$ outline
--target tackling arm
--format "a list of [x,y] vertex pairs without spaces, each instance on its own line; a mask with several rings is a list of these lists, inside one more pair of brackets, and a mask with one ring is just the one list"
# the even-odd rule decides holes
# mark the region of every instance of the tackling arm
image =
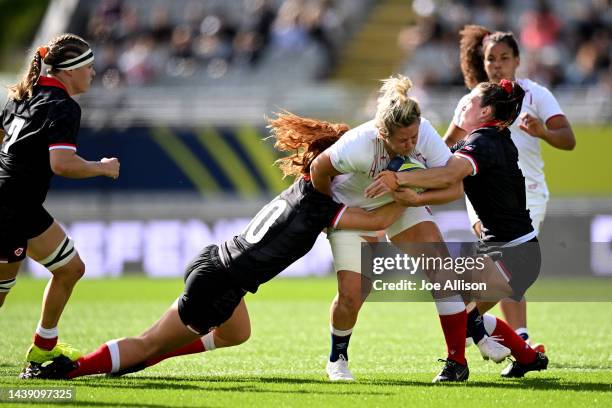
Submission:
[[331,181],[332,177],[341,174],[333,166],[328,152],[326,151],[316,157],[310,167],[310,175],[313,186],[319,191],[330,196],[331,196]]
[[372,231],[384,230],[394,223],[401,215],[406,208],[399,203],[395,202],[383,206],[371,211],[367,211],[360,208],[350,207],[346,209],[338,223],[336,228],[341,229],[348,229]]

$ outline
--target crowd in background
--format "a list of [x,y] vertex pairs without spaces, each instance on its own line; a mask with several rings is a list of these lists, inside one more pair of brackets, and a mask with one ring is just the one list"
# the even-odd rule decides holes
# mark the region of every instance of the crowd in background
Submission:
[[[288,51],[294,54],[314,46],[325,60],[324,66],[330,69],[335,64],[338,48],[345,36],[345,23],[347,16],[334,0],[236,0],[240,5],[216,3],[197,1],[184,2],[184,6],[162,2],[151,2],[150,11],[143,13],[136,2],[117,0],[103,0],[93,9],[88,21],[86,37],[93,42],[97,55],[96,70],[105,87],[112,88],[124,83],[131,85],[143,85],[153,83],[162,78],[174,77],[181,78],[200,77],[216,79],[224,77],[230,69],[255,70],[267,53]],[[313,74],[323,78],[327,73],[323,71]]]
[[[359,30],[355,11],[361,7],[362,18],[372,1],[345,2],[340,0],[238,0],[230,3],[190,0],[179,2],[150,2],[145,13],[136,0],[103,0],[91,9],[85,36],[93,42],[97,57],[96,67],[99,81],[109,89],[123,84],[144,85],[171,78],[221,79],[234,69],[244,73],[256,71],[268,55],[276,54],[298,65],[297,55],[315,50],[322,61],[313,72],[305,72],[312,78],[325,79],[337,64],[340,50],[347,44],[352,30]],[[459,66],[458,33],[465,24],[480,24],[495,30],[509,30],[514,32],[521,44],[521,66],[518,73],[552,88],[565,85],[596,86],[603,83],[612,87],[611,46],[612,24],[611,0],[586,0],[582,2],[538,0],[413,0],[412,5],[415,21],[401,30],[398,41],[407,56],[402,69],[422,86],[462,86],[463,82]]]
[[399,35],[400,46],[408,54],[403,69],[418,78],[421,86],[459,86],[463,84],[459,63],[458,32],[465,24],[478,24],[494,30],[512,31],[520,42],[521,50],[521,64],[518,76],[527,77],[552,88],[567,85],[590,87],[603,84],[612,89],[612,69],[611,65],[612,45],[612,6],[610,0],[560,1],[536,0],[528,1],[492,0],[449,0],[444,2],[444,9],[434,0],[415,0],[412,5],[416,18],[416,22],[404,28]]

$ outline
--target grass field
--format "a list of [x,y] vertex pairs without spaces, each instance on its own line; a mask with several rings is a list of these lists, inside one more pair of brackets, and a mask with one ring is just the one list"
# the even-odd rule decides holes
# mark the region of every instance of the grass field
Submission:
[[[125,406],[130,407],[271,406],[432,406],[519,407],[612,406],[612,327],[611,323],[612,303],[532,303],[529,308],[532,336],[546,344],[551,362],[548,371],[530,374],[523,380],[503,380],[498,375],[503,366],[483,361],[473,346],[468,351],[471,373],[469,383],[440,386],[429,383],[442,365],[435,360],[444,356],[443,339],[433,303],[369,303],[365,305],[351,342],[350,354],[352,369],[359,381],[349,384],[331,384],[323,374],[328,350],[328,306],[335,292],[333,279],[279,279],[263,287],[258,294],[247,298],[253,329],[252,340],[239,347],[168,360],[145,371],[120,378],[87,377],[67,382],[20,381],[16,378],[37,319],[44,282],[21,278],[0,313],[0,387],[73,385],[77,391],[73,405],[97,407]],[[125,278],[116,280],[87,280],[80,283],[66,311],[60,328],[62,340],[70,342],[86,351],[91,351],[108,339],[137,334],[147,327],[161,314],[180,292],[182,285],[179,280],[149,280],[141,278]]]

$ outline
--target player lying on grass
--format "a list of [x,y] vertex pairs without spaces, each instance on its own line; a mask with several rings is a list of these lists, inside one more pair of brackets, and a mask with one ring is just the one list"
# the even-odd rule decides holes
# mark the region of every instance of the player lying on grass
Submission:
[[[499,84],[491,82],[480,83],[474,88],[462,109],[460,125],[469,134],[451,149],[455,154],[444,167],[402,173],[392,172],[383,172],[376,181],[366,189],[366,197],[376,197],[399,189],[403,192],[394,196],[405,204],[410,204],[416,194],[413,190],[401,187],[442,188],[463,179],[465,192],[482,223],[481,245],[501,251],[503,258],[495,263],[508,279],[508,284],[512,291],[511,299],[520,300],[539,275],[541,257],[539,244],[527,209],[524,178],[518,166],[518,152],[511,138],[508,128],[516,119],[520,113],[525,91],[515,82],[503,79]],[[478,303],[476,308],[468,314],[468,333],[477,342],[488,334],[499,337],[504,345],[510,348],[516,360],[502,371],[502,377],[521,377],[528,371],[547,369],[548,359],[544,354],[534,350],[502,320],[484,317],[489,321],[488,333],[479,324],[482,314],[495,305],[496,301]],[[451,376],[467,367],[452,361],[444,368]]]
[[[372,230],[381,230],[392,224],[403,213],[404,207],[395,202],[370,213],[358,208],[348,208],[315,189],[310,181],[310,164],[315,157],[348,130],[348,126],[329,124],[315,135],[307,150],[296,153],[280,162],[286,173],[300,175],[296,182],[260,210],[243,232],[220,245],[207,245],[186,269],[184,292],[156,323],[140,336],[109,341],[93,352],[73,362],[64,356],[56,357],[51,364],[29,364],[21,378],[72,378],[92,374],[136,371],[169,357],[236,345],[246,341],[250,334],[250,322],[243,297],[248,292],[255,293],[260,285],[273,278],[311,249],[322,230],[327,227]],[[290,146],[280,146],[280,150],[292,150]]]

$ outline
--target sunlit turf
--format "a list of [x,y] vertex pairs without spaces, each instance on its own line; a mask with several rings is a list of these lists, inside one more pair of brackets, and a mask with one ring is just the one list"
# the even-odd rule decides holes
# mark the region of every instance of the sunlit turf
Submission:
[[[332,384],[325,379],[324,368],[329,346],[328,319],[329,304],[335,293],[334,279],[280,279],[263,286],[258,294],[246,297],[253,327],[251,340],[238,347],[168,360],[145,371],[114,379],[97,376],[65,382],[23,381],[16,378],[23,364],[23,357],[38,318],[40,300],[45,282],[21,278],[13,289],[0,313],[0,387],[47,386],[76,386],[75,405],[99,407],[126,406],[134,407],[265,406],[521,406],[612,406],[612,323],[612,303],[529,303],[530,331],[535,340],[545,343],[551,363],[548,371],[528,374],[523,380],[503,380],[498,375],[503,366],[483,361],[474,347],[468,350],[471,375],[467,384],[440,386],[429,383],[442,366],[436,359],[444,356],[444,343],[434,305],[430,303],[368,303],[364,306],[351,342],[350,353],[351,368],[359,381],[351,384]],[[123,278],[115,280],[84,280],[78,284],[60,325],[61,339],[89,352],[108,339],[138,334],[154,322],[183,289],[181,280],[153,280],[142,278]]]

